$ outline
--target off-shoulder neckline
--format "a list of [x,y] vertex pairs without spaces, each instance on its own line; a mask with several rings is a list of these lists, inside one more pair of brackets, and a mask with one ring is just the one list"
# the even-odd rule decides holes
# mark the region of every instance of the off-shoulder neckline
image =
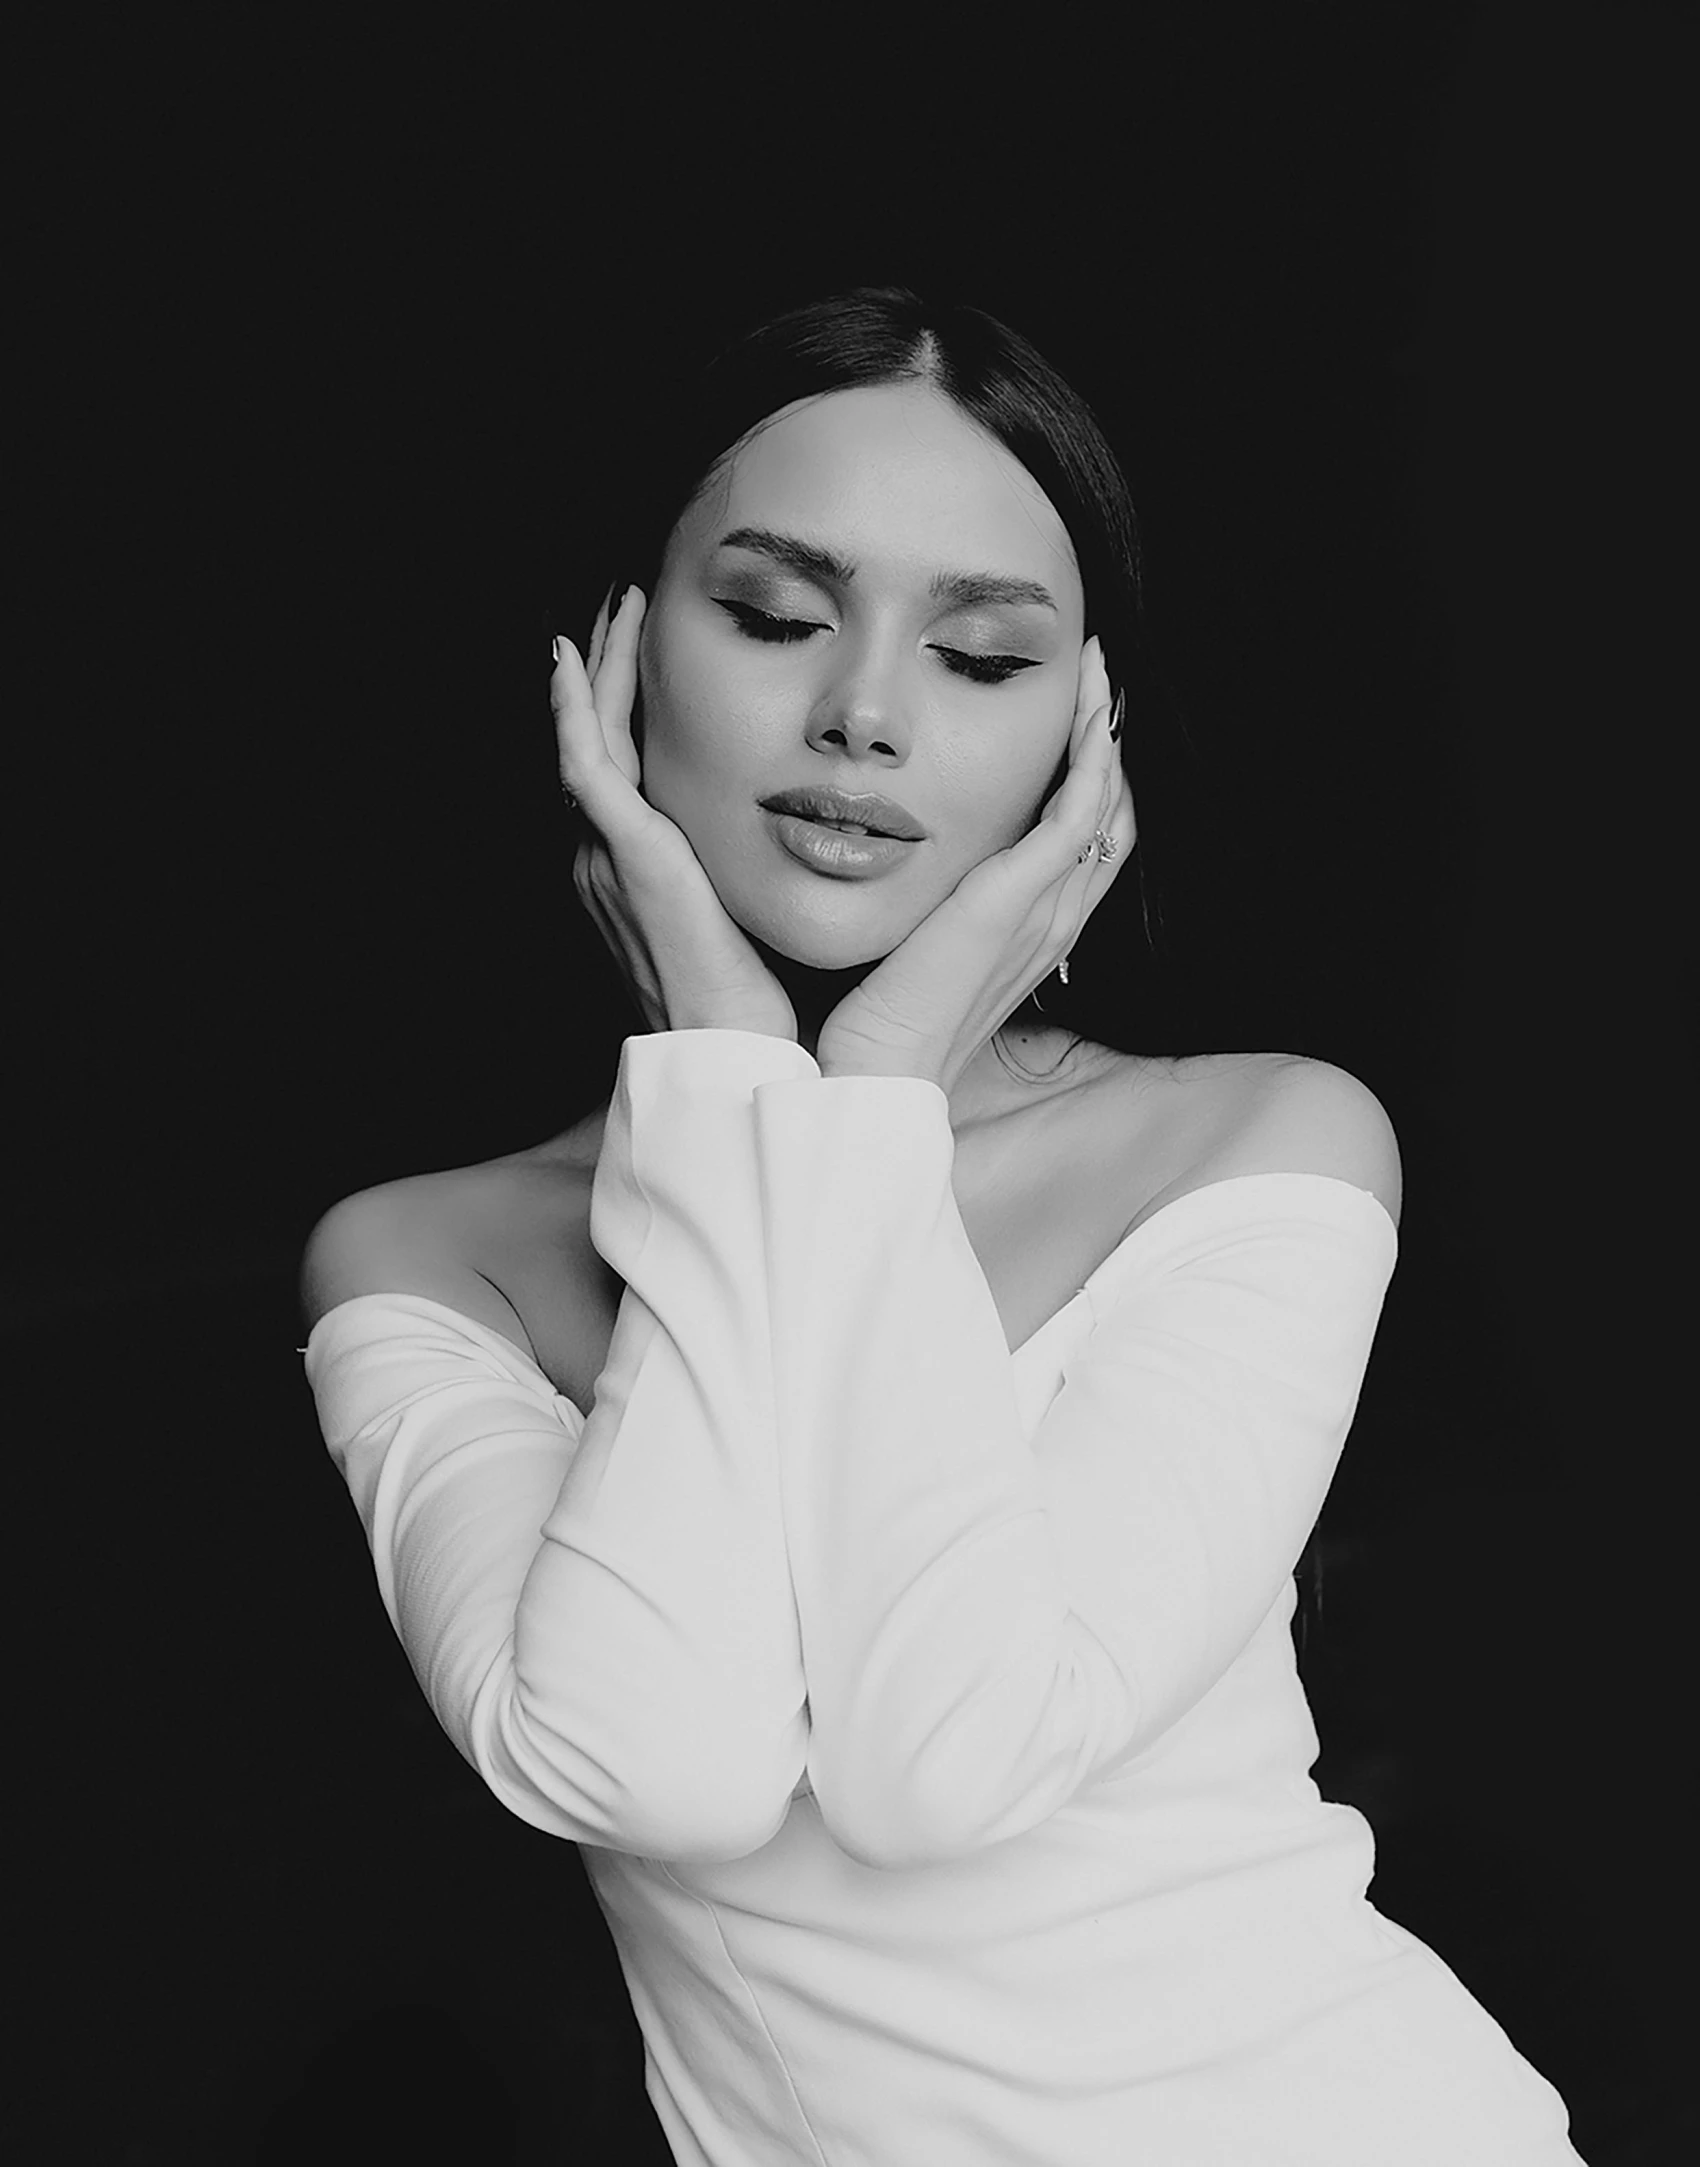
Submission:
[[[1009,1355],[1011,1361],[1020,1360],[1130,1255],[1143,1234],[1194,1201],[1218,1191],[1252,1183],[1291,1182],[1321,1183],[1361,1199],[1381,1216],[1397,1249],[1398,1231],[1392,1216],[1375,1192],[1363,1189],[1338,1177],[1299,1170],[1275,1170],[1220,1178],[1186,1191],[1137,1222],[1106,1255],[1077,1290]],[[364,1303],[401,1301],[424,1305],[493,1340],[531,1371],[551,1394],[585,1419],[585,1413],[567,1395],[560,1393],[532,1355],[503,1332],[432,1297],[401,1290],[378,1290],[346,1298],[325,1311],[310,1328],[307,1344],[300,1352],[309,1354],[319,1333],[333,1318]]]
[[[1096,1266],[1077,1291],[1030,1334],[1010,1356],[1017,1361],[1096,1290],[1100,1281],[1112,1276],[1116,1267],[1139,1252],[1139,1238],[1197,1199],[1210,1197],[1213,1193],[1254,1183],[1321,1183],[1363,1200],[1381,1217],[1397,1252],[1398,1230],[1390,1212],[1377,1194],[1338,1177],[1304,1170],[1269,1170],[1261,1172],[1222,1177],[1187,1190],[1136,1222]],[[1173,1233],[1172,1227],[1165,1227],[1163,1233]]]

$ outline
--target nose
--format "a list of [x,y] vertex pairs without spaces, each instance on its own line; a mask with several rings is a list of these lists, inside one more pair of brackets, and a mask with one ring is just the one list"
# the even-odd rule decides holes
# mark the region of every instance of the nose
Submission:
[[882,667],[867,651],[847,668],[823,695],[809,725],[811,745],[843,748],[853,756],[874,755],[895,762],[906,761],[913,744],[907,707],[895,682],[899,673],[894,663]]

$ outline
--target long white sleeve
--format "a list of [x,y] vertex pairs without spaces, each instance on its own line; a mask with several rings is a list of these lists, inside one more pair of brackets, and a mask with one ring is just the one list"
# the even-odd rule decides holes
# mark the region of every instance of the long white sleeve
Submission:
[[308,1355],[322,1422],[365,1520],[387,1606],[441,1722],[513,1810],[542,1827],[611,1849],[682,1859],[743,1857],[776,1833],[805,1766],[828,1832],[854,1858],[892,1866],[958,1856],[1035,1827],[1092,1778],[1141,1753],[1210,1690],[1269,1613],[1320,1510],[1352,1417],[1397,1247],[1391,1220],[1369,1193],[1317,1175],[1279,1172],[1212,1184],[1169,1205],[1124,1243],[1089,1337],[1035,1433],[1021,1423],[1002,1326],[950,1190],[954,1146],[944,1094],[913,1078],[827,1078],[794,1043],[739,1032],[695,1031],[627,1039],[593,1192],[591,1237],[628,1286],[591,1415],[574,1450],[575,1413],[501,1336],[406,1296],[366,1297],[321,1319]]
[[[840,1847],[867,1864],[899,1867],[958,1856],[1027,1831],[1055,1812],[1089,1779],[1142,1752],[1218,1681],[1276,1602],[1320,1509],[1354,1413],[1397,1246],[1392,1220],[1372,1194],[1319,1174],[1271,1173],[1218,1182],[1183,1197],[1135,1231],[1088,1342],[1030,1441],[1019,1422],[1006,1338],[950,1189],[954,1143],[943,1092],[921,1079],[817,1077],[761,1083],[754,1093],[784,1518],[812,1717],[807,1771],[825,1824]],[[653,1064],[689,1069],[696,1058],[689,1040],[651,1041]]]
[[752,1090],[757,1081],[819,1072],[796,1044],[752,1034],[705,1031],[626,1041],[592,1193],[591,1239],[627,1285],[588,1419],[562,1397],[516,1346],[440,1304],[407,1294],[364,1295],[326,1312],[309,1335],[306,1365],[324,1433],[365,1524],[384,1604],[441,1725],[507,1806],[531,1825],[591,1845],[665,1859],[712,1860],[746,1856],[777,1831],[803,1770],[809,1723],[779,1505]]

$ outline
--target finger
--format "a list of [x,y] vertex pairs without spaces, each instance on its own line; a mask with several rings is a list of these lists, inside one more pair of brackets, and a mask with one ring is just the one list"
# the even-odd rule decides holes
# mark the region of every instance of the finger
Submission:
[[1095,709],[1089,721],[1087,742],[1077,766],[1081,786],[1078,804],[1069,810],[1075,862],[1090,883],[1101,865],[1107,862],[1113,867],[1116,852],[1105,862],[1100,838],[1111,835],[1119,761],[1115,758],[1115,744],[1109,734],[1114,711],[1112,701],[1105,701]]
[[1085,744],[1035,826],[1008,856],[1025,867],[1025,878],[1036,878],[1042,886],[1061,882],[1078,868],[1085,872],[1093,865],[1095,853],[1082,854],[1100,827],[1106,777],[1106,753],[1111,703],[1105,699],[1086,717]]
[[1073,837],[1076,850],[1090,837],[1105,807],[1115,743],[1108,736],[1113,705],[1107,697],[1099,699],[1089,710],[1082,728],[1082,741],[1048,817],[1058,834]]
[[1083,647],[1072,744],[1077,755],[1087,744],[1092,718],[1103,703],[1114,696],[1101,640],[1095,634]]
[[1105,857],[1101,849],[1083,869],[1087,877],[1080,895],[1080,918],[1076,936],[1108,894],[1113,884],[1131,860],[1136,839],[1136,827],[1130,802],[1125,796],[1101,825],[1115,845],[1111,856]]
[[1112,839],[1115,847],[1107,859],[1100,848],[1097,861],[1113,872],[1125,861],[1137,838],[1137,824],[1130,790],[1123,775],[1112,787],[1109,805],[1099,822],[1099,829]]
[[610,605],[614,598],[614,591],[611,585],[598,609],[586,655],[587,674],[593,684],[602,659],[610,617]]
[[1125,777],[1115,730],[1119,711],[1119,699],[1112,693],[1104,719],[1102,747],[1104,762],[1104,786],[1100,812],[1100,823],[1108,819],[1115,805]]
[[[628,729],[610,728],[605,721],[606,702],[592,686],[574,644],[564,638],[557,639],[557,665],[551,684],[561,783],[615,856],[630,848],[640,848],[656,817],[638,790],[639,767]],[[610,669],[618,670],[618,651],[605,661],[601,685],[606,686]]]
[[1137,839],[1137,822],[1129,780],[1112,739],[1105,803],[1098,822],[1098,828],[1112,840],[1114,848],[1106,858],[1101,846],[1096,856],[1095,864],[1103,867],[1108,877],[1113,877],[1130,854]]
[[1097,774],[1098,786],[1095,819],[1097,828],[1103,827],[1113,808],[1120,769],[1116,742],[1111,733],[1115,713],[1113,697],[1107,696],[1093,713],[1086,764]]
[[1071,720],[1067,747],[1059,763],[1057,780],[1041,808],[1040,822],[1054,817],[1062,802],[1064,788],[1087,743],[1093,712],[1108,694],[1108,682],[1104,672],[1099,644],[1094,636],[1087,640],[1082,650],[1078,672],[1075,708]]
[[618,746],[630,756],[630,771],[634,779],[638,771],[630,724],[638,673],[638,632],[648,603],[639,589],[628,587],[608,631],[600,668],[595,679],[595,700],[608,746],[619,758]]
[[607,747],[603,739],[591,687],[585,666],[572,642],[563,636],[555,641],[556,663],[549,690],[555,725],[559,773],[564,791],[581,802],[593,785],[600,766],[607,762]]

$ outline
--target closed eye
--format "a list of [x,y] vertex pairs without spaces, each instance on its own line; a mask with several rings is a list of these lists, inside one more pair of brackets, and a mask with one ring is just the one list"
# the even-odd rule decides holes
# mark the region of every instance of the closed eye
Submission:
[[[791,643],[808,638],[814,631],[831,628],[809,621],[777,617],[748,605],[717,598],[719,607],[728,612],[743,635],[765,643]],[[936,645],[935,650],[955,673],[982,684],[1002,684],[1019,672],[1039,666],[1035,659],[1010,656],[982,656]]]

